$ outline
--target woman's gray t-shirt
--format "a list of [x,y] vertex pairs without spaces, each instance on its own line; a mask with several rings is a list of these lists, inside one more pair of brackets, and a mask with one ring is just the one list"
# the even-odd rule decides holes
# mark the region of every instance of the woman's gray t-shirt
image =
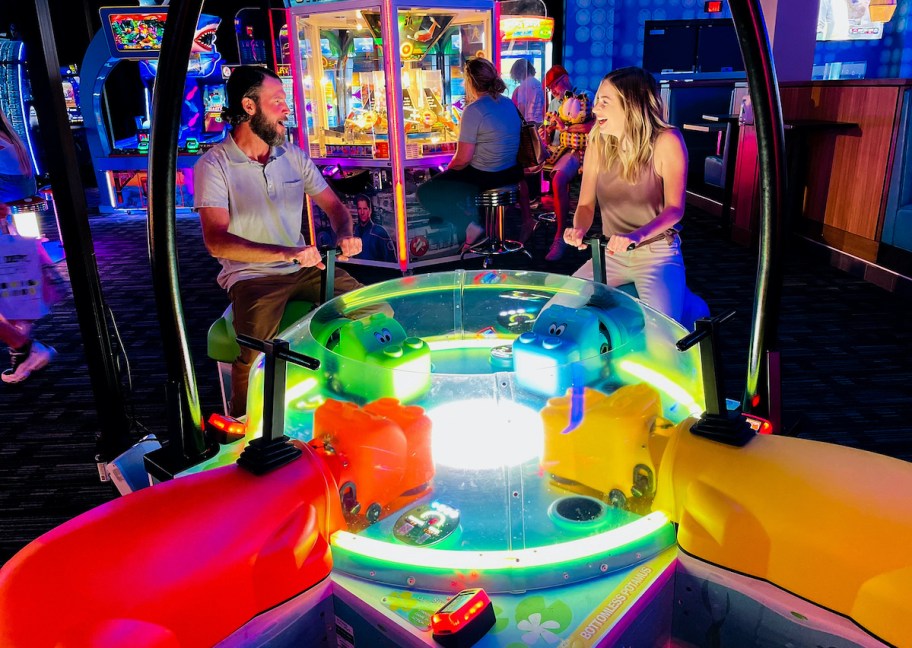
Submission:
[[463,114],[460,128],[459,141],[476,145],[470,165],[479,170],[493,172],[505,170],[516,165],[520,136],[520,118],[516,106],[509,97],[499,95],[496,99],[488,95],[484,95],[467,106]]

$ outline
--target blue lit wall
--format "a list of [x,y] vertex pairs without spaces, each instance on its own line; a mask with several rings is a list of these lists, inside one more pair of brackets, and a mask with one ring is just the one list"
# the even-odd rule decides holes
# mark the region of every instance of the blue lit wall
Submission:
[[595,91],[603,76],[615,68],[642,64],[644,28],[646,20],[680,20],[722,18],[732,17],[726,1],[723,14],[708,14],[703,11],[704,0],[565,0],[565,29],[564,64],[577,87]]
[[613,44],[619,42],[620,38],[616,32],[615,18],[619,13],[616,6],[624,0],[568,0],[565,4],[565,34],[563,62],[577,88],[595,91],[603,76],[613,69]]
[[[726,0],[722,14],[708,14],[703,11],[704,0],[565,0],[565,21],[563,62],[577,87],[595,90],[604,75],[615,68],[642,64],[644,25],[647,20],[681,20],[723,18],[732,17]],[[815,51],[815,65],[837,62],[865,61],[867,65],[866,78],[912,78],[912,35],[907,35],[906,26],[909,20],[910,2],[899,2],[893,18],[885,27],[883,39],[878,41],[818,42]]]

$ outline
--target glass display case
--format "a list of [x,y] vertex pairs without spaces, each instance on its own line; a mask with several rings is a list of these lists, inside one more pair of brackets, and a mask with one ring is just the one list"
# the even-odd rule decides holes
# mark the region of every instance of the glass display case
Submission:
[[[448,222],[432,218],[417,201],[416,187],[446,165],[456,149],[461,115],[465,105],[464,62],[474,56],[493,58],[494,6],[493,1],[431,2],[419,6],[388,0],[316,3],[288,10],[300,141],[353,214],[355,234],[364,240],[364,252],[352,262],[407,268],[458,259],[466,235]],[[328,219],[314,203],[310,205],[313,241],[322,246],[334,243]]]

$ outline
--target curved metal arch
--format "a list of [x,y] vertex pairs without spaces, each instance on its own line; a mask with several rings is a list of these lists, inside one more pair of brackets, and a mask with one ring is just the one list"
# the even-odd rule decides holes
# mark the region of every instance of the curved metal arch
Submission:
[[169,4],[157,75],[152,98],[152,118],[149,155],[149,186],[148,237],[153,286],[162,339],[162,347],[167,369],[167,413],[169,453],[178,464],[193,465],[210,455],[216,446],[205,437],[195,374],[186,334],[181,297],[175,231],[175,186],[181,101],[178,93],[184,88],[194,33],[202,10],[202,0],[179,0]]
[[[746,382],[742,404],[743,410],[778,419],[778,403],[770,403],[770,391],[778,391],[778,370],[770,368],[770,354],[778,352],[778,326],[781,297],[782,275],[781,236],[787,183],[783,118],[776,74],[768,35],[759,0],[731,0],[730,5],[747,74],[756,127],[760,165],[760,223],[758,261]],[[782,422],[774,419],[773,424],[778,428]]]

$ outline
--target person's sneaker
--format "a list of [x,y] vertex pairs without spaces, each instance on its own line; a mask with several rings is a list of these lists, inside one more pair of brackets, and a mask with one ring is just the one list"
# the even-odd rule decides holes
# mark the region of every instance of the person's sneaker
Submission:
[[4,371],[0,377],[4,383],[18,383],[27,379],[33,372],[38,371],[47,366],[56,353],[55,349],[33,340],[27,348],[22,351],[10,350],[12,363],[11,368]]
[[29,340],[25,346],[18,350],[11,347],[9,349],[11,363],[11,367],[3,371],[0,377],[5,382],[15,382],[13,378],[17,373],[24,362],[30,353],[33,341]]
[[567,247],[563,240],[555,239],[549,249],[549,250],[545,256],[545,260],[550,261],[559,261],[563,256]]

